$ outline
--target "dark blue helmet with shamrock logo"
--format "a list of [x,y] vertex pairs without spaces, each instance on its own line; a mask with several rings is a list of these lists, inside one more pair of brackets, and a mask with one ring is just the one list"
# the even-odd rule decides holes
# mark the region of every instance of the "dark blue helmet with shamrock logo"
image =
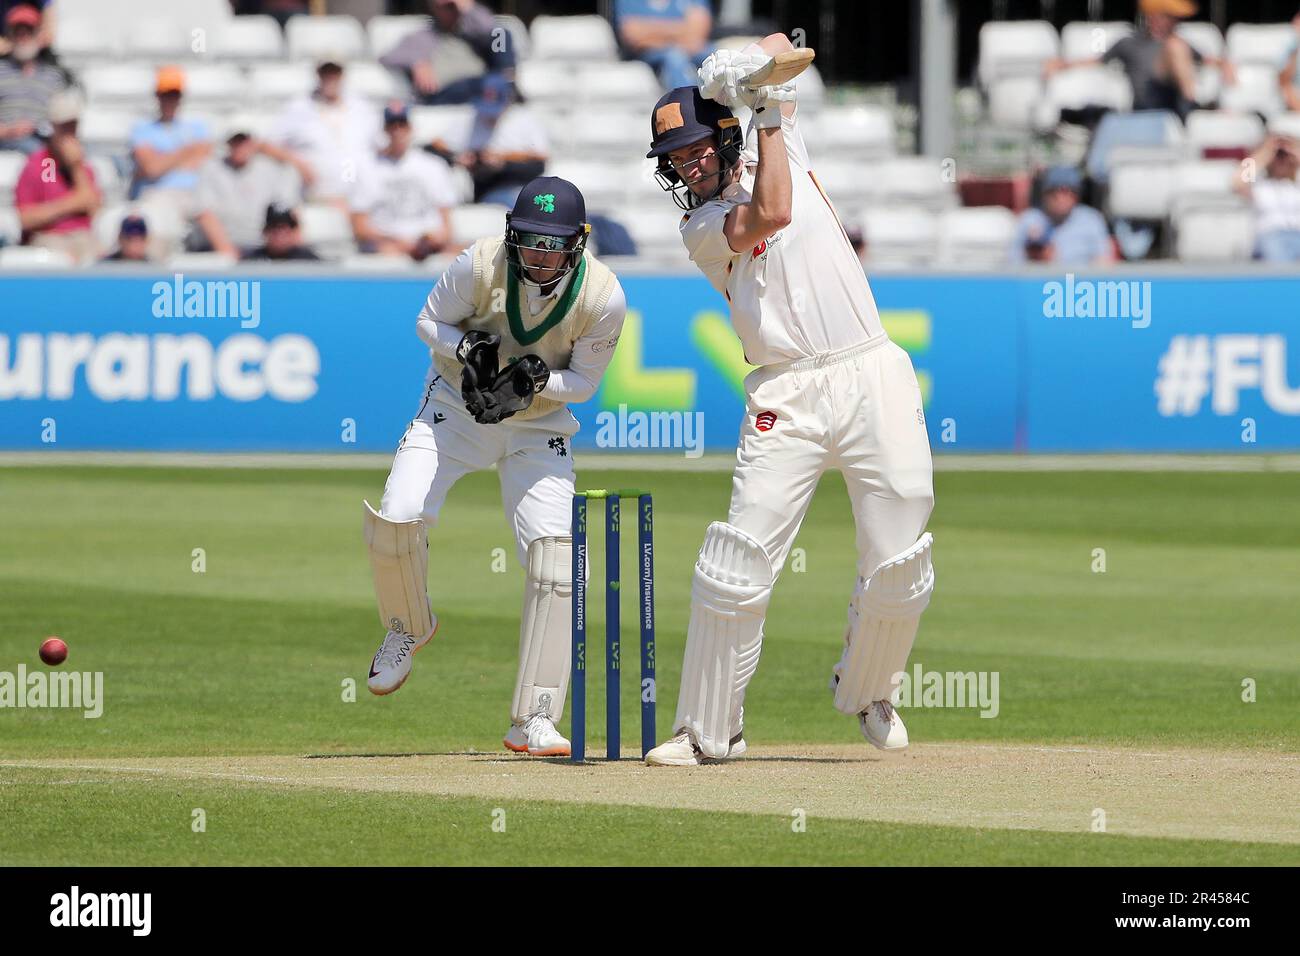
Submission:
[[[531,284],[551,285],[576,268],[583,254],[590,232],[590,226],[586,219],[585,200],[578,188],[562,178],[542,176],[533,180],[522,189],[511,212],[506,215],[506,242],[511,270],[520,281]],[[554,269],[546,268],[543,273],[548,277],[543,283],[531,276],[520,256],[520,248],[565,253]]]

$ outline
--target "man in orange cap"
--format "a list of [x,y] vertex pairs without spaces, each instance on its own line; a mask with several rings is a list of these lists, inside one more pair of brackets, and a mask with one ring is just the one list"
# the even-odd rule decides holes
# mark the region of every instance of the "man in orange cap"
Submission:
[[1049,75],[1061,69],[1098,63],[1121,62],[1133,87],[1133,110],[1169,110],[1183,118],[1198,106],[1196,92],[1196,67],[1201,63],[1221,68],[1225,84],[1235,82],[1235,74],[1229,61],[1201,54],[1175,33],[1179,20],[1195,15],[1198,9],[1194,0],[1140,0],[1139,9],[1142,15],[1137,33],[1120,39],[1098,58],[1068,62],[1058,60],[1047,63],[1046,71]]
[[157,71],[156,90],[159,112],[158,119],[137,123],[130,134],[130,146],[136,169],[131,188],[131,199],[137,199],[147,195],[153,199],[171,200],[184,217],[191,215],[199,168],[212,153],[211,137],[206,122],[178,117],[185,81],[183,69],[175,66],[163,66]]

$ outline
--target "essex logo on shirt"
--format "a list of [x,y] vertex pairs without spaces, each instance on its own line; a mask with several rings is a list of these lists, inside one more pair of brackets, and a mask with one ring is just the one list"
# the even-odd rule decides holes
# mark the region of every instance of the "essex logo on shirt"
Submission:
[[767,239],[765,239],[754,247],[751,254],[751,258],[755,259],[766,252],[768,244]]
[[756,416],[755,423],[756,429],[761,432],[765,432],[771,429],[774,425],[777,418],[776,413],[769,411],[763,411]]

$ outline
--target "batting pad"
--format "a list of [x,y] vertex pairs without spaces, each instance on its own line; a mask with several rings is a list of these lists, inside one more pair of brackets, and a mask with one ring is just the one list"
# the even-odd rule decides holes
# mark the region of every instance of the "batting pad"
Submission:
[[835,691],[834,707],[847,714],[858,714],[874,701],[889,699],[898,686],[895,676],[904,670],[914,642],[922,613],[928,605],[935,581],[931,559],[932,535],[926,532],[911,548],[883,562],[855,592],[849,610],[849,626],[844,653],[836,669],[839,679]]
[[400,522],[389,521],[373,509],[367,501],[365,505],[364,534],[369,551],[381,624],[387,629],[426,639],[433,631],[432,617],[427,591],[427,574],[428,556],[426,529],[422,519]]
[[570,673],[572,603],[572,540],[568,537],[545,537],[532,541],[527,551],[525,588],[521,618],[519,663],[512,709],[512,721],[519,724],[534,712],[547,712],[553,721],[559,721],[563,712]]
[[694,573],[691,610],[675,730],[690,730],[704,755],[717,758],[726,757],[732,736],[739,731],[745,689],[757,666],[761,646],[764,617],[774,581],[773,567],[764,547],[741,530],[726,523],[714,522],[707,530]]

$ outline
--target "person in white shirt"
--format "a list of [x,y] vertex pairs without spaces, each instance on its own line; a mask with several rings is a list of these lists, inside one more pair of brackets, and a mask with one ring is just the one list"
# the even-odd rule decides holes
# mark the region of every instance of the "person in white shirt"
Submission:
[[[679,227],[690,256],[730,305],[732,323],[749,362],[759,367],[744,380],[747,400],[727,521],[710,524],[695,567],[685,658],[673,736],[646,756],[650,765],[691,765],[743,754],[743,705],[746,688],[757,667],[769,597],[823,471],[840,470],[847,485],[857,530],[858,582],[850,603],[844,648],[830,680],[836,709],[856,717],[865,739],[884,750],[906,747],[907,733],[891,703],[933,586],[930,534],[923,532],[933,506],[932,467],[920,389],[908,355],[887,338],[856,252],[812,169],[797,120],[793,82],[749,90],[741,80],[792,45],[783,34],[774,34],[744,50],[713,53],[700,69],[700,88],[682,87],[662,96],[652,112],[652,149],[662,184],[686,212]],[[748,106],[753,116],[746,145],[732,105]]]
[[478,240],[458,257],[437,282],[417,320],[417,332],[433,353],[419,409],[399,444],[378,512],[365,504],[365,527],[384,638],[372,662],[368,685],[373,694],[393,693],[410,676],[412,656],[439,627],[427,593],[428,529],[435,525],[449,489],[465,473],[497,467],[506,514],[526,576],[520,631],[520,661],[504,747],[520,754],[568,756],[571,744],[555,728],[563,713],[570,672],[574,469],[570,443],[579,426],[567,406],[592,398],[612,357],[625,317],[626,299],[616,276],[585,249],[590,232],[583,196],[572,182],[543,176],[525,186],[505,223],[505,236]]
[[1264,174],[1252,179],[1239,172],[1234,174],[1233,185],[1237,191],[1252,202],[1256,220],[1256,256],[1266,262],[1292,263],[1300,261],[1300,185],[1297,181],[1297,173],[1300,168],[1300,148],[1294,140],[1278,135],[1269,135],[1252,156],[1250,167]]
[[263,151],[274,159],[291,164],[301,176],[307,199],[343,206],[358,175],[358,168],[379,143],[380,124],[378,111],[364,100],[344,93],[342,57],[326,56],[317,67],[318,86],[310,95],[290,102],[273,126]]
[[361,171],[350,203],[353,232],[362,252],[408,256],[417,262],[446,248],[451,236],[450,211],[459,201],[449,167],[444,160],[423,150],[411,148],[412,134],[406,107],[394,102],[384,110],[384,129],[389,142]]

